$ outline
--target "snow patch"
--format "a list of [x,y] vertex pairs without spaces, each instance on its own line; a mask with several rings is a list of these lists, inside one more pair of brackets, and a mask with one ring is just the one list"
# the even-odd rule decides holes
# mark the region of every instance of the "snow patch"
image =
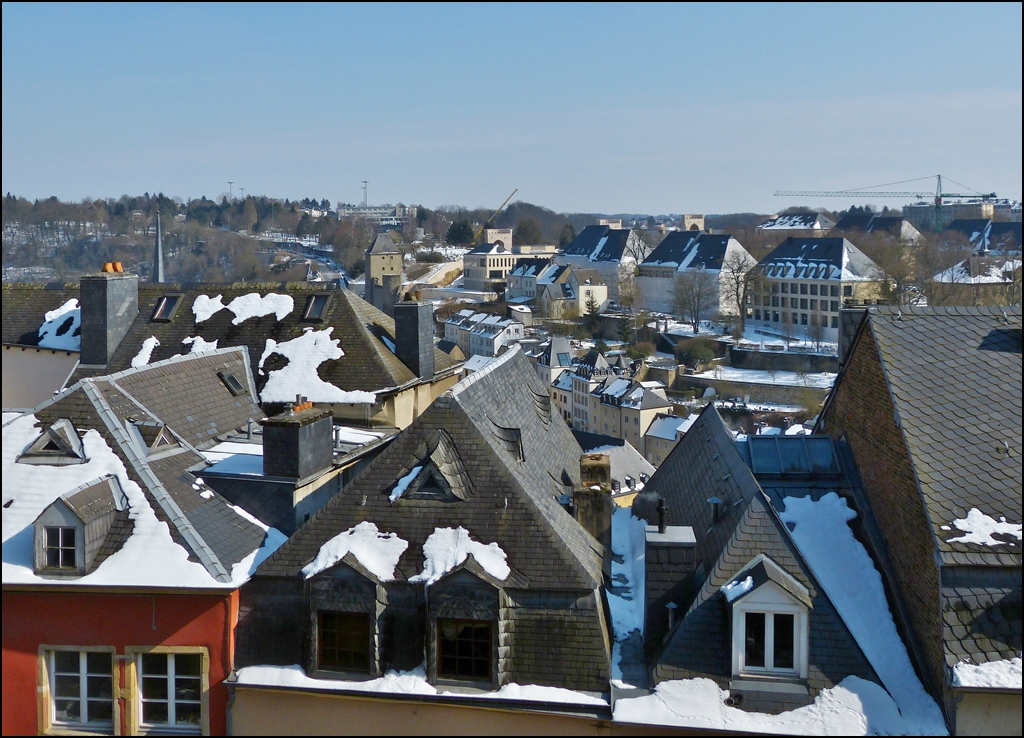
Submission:
[[457,528],[436,528],[422,546],[425,558],[423,571],[408,580],[410,582],[423,582],[428,586],[434,583],[456,567],[463,563],[468,555],[472,555],[478,564],[490,575],[503,582],[510,574],[510,569],[506,562],[507,555],[496,542],[485,544],[471,540],[469,532],[461,526]]
[[283,320],[294,309],[294,301],[291,296],[273,293],[263,296],[254,292],[235,298],[225,307],[235,315],[232,324],[237,325],[252,317],[262,317],[273,313],[278,321]]
[[294,339],[280,343],[268,338],[258,366],[261,371],[267,358],[276,353],[288,359],[288,364],[282,369],[272,371],[260,395],[263,402],[291,402],[299,394],[306,396],[311,402],[372,404],[376,398],[373,393],[362,391],[344,391],[334,385],[324,381],[318,376],[317,369],[324,361],[340,359],[345,354],[339,347],[340,340],[331,338],[333,326],[320,331],[308,330]]
[[753,588],[753,580],[751,576],[748,576],[741,581],[732,581],[721,587],[721,591],[730,603]]
[[420,466],[416,466],[406,475],[399,479],[389,496],[389,502],[392,504],[397,501],[408,488],[408,487],[424,467]]
[[611,542],[613,556],[611,568],[611,585],[606,592],[615,644],[612,667],[612,679],[623,680],[621,660],[622,656],[621,642],[626,640],[634,633],[643,634],[645,603],[645,560],[646,538],[644,521],[634,516],[630,509],[617,507],[613,510]]
[[70,351],[81,351],[81,310],[77,299],[71,299],[59,307],[44,314],[44,321],[38,330],[39,342],[39,347]]
[[278,530],[265,524],[242,508],[234,505],[230,505],[234,512],[244,519],[267,532],[260,547],[232,566],[232,580],[239,586],[249,579],[260,565],[288,540],[288,537]]
[[746,711],[723,704],[729,693],[719,689],[714,681],[704,678],[661,682],[650,695],[638,697],[620,697],[614,704],[613,720],[617,722],[757,733],[809,735],[904,735],[911,727],[901,715],[891,697],[878,684],[849,675],[833,688],[821,690],[811,705],[773,715]]
[[978,665],[961,662],[953,667],[952,683],[954,687],[981,688],[1004,688],[1022,690],[1022,658],[1019,656],[1012,659],[989,662]]
[[138,353],[131,361],[132,368],[140,368],[147,365],[150,361],[153,350],[161,344],[156,337],[152,336],[144,340]]
[[947,733],[943,716],[933,698],[925,691],[914,670],[889,610],[881,577],[865,548],[854,536],[848,524],[857,515],[837,493],[829,492],[816,502],[809,497],[788,497],[784,498],[785,510],[778,517],[792,529],[790,535],[818,581],[834,605],[898,707],[911,733],[931,735]]
[[408,542],[393,533],[380,533],[376,525],[371,522],[365,521],[337,535],[322,545],[317,555],[312,562],[302,569],[303,576],[308,579],[338,563],[349,553],[353,554],[361,565],[382,581],[394,581],[394,571],[401,556],[408,547]]
[[1004,545],[1009,547],[1017,544],[994,538],[996,534],[1016,537],[1019,542],[1022,538],[1022,524],[1007,523],[1005,517],[1001,517],[999,521],[983,513],[976,508],[972,508],[964,519],[957,519],[952,522],[953,526],[967,535],[947,539],[947,543],[961,543],[991,546]]
[[222,302],[222,294],[212,298],[206,295],[199,295],[193,303],[192,310],[197,324],[206,321],[216,313],[225,308]]
[[216,350],[218,347],[218,339],[211,341],[207,341],[200,336],[194,337],[187,337],[180,342],[184,345],[191,345],[190,354],[200,354]]

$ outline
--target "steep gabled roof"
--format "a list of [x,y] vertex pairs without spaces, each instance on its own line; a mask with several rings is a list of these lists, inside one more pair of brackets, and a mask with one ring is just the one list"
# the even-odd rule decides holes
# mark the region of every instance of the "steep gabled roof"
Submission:
[[552,263],[551,258],[531,258],[527,259],[520,259],[510,273],[510,276],[529,277],[537,277],[545,267]]
[[388,233],[379,233],[368,251],[372,254],[400,253],[394,241]]
[[563,248],[562,255],[584,257],[591,261],[608,262],[619,261],[623,258],[631,231],[630,229],[613,229],[606,225],[592,225],[584,228],[577,237]]
[[1022,405],[1021,308],[917,308],[877,307],[869,309],[863,329],[873,333],[892,399],[925,504],[938,550],[944,564],[1021,566],[1020,542],[991,545],[951,541],[966,535],[956,522],[966,526],[969,512],[975,508],[995,522],[1003,518],[1018,525],[1022,518],[1021,491]]
[[[739,515],[752,498],[761,493],[758,483],[737,449],[732,435],[713,405],[709,404],[664,461],[645,487],[643,496],[663,496],[667,504],[666,524],[692,527],[696,540],[696,565],[710,568],[718,558],[732,533]],[[713,505],[707,501],[715,497],[721,501],[719,518],[716,522]]]
[[[232,507],[227,501],[206,487],[188,471],[206,461],[182,435],[175,433],[175,443],[152,450],[133,429],[139,422],[166,428],[160,419],[109,377],[85,378],[36,409],[35,414],[5,426],[5,501],[9,490],[12,514],[5,508],[4,539],[19,532],[25,516],[72,490],[83,475],[92,475],[92,465],[103,475],[116,473],[119,487],[132,497],[131,522],[111,530],[117,540],[105,542],[96,566],[104,584],[167,587],[235,587],[247,578],[248,568],[236,571],[235,567],[261,547],[267,539],[266,529]],[[68,420],[84,438],[92,456],[82,465],[58,467],[38,472],[40,487],[33,486],[31,476],[7,455],[9,442],[17,446],[15,435],[29,432],[29,421],[38,421],[41,429]],[[132,551],[134,557],[145,557],[147,548],[162,546],[163,555],[175,557],[174,543],[182,548],[189,561],[198,562],[207,576],[188,573],[182,562],[167,561],[167,571],[141,560],[131,573],[105,574],[101,563],[115,553],[137,532],[144,542]],[[205,370],[207,384],[224,387],[209,365],[213,361],[240,356],[239,349],[170,362],[179,369],[178,374],[199,382]],[[6,565],[27,566],[19,557],[20,548],[4,546],[5,584],[9,578]],[[35,581],[12,567],[12,581]],[[136,381],[134,387],[146,395],[147,382]],[[192,374],[188,364],[206,365]],[[121,381],[147,369],[120,377]],[[161,365],[147,371],[160,372]]]
[[[551,412],[550,396],[518,346],[443,394],[354,480],[259,568],[257,576],[301,576],[301,569],[312,561],[326,542],[366,520],[374,523],[381,532],[394,533],[409,543],[394,572],[397,580],[406,581],[424,570],[423,544],[437,528],[466,528],[473,540],[487,544],[496,542],[506,554],[511,573],[505,584],[510,587],[591,591],[601,584],[602,548],[555,499],[579,479],[580,449],[567,426]],[[429,462],[425,452],[442,431],[450,443],[445,451],[449,464],[462,468],[473,483],[462,488],[466,498],[452,501],[397,498],[390,502],[398,481]]]
[[725,234],[715,234],[687,231],[674,231],[665,238],[643,262],[643,266],[654,266],[675,267],[680,271],[691,268],[702,268],[708,270],[720,270],[732,235]]

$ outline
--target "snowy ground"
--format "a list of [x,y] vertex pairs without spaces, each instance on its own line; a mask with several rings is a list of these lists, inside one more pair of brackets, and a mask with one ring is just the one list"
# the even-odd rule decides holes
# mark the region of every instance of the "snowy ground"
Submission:
[[776,371],[743,369],[731,367],[719,366],[714,369],[693,376],[703,379],[759,384],[767,384],[798,387],[807,387],[819,389],[829,389],[834,382],[837,374],[829,372],[811,373],[802,373],[787,371]]
[[[783,352],[787,350],[803,353],[818,353],[836,355],[838,351],[837,343],[823,342],[819,344],[795,336],[788,341],[781,335],[747,326],[739,342],[745,348]],[[730,336],[725,334],[724,325],[710,321],[703,321],[698,335],[716,339],[734,340]],[[695,335],[692,326],[688,323],[679,322],[669,318],[667,334],[688,337]]]

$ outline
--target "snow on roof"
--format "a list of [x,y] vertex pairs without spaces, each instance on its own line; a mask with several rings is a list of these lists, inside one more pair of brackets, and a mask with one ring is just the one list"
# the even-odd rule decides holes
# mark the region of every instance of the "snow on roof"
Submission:
[[425,670],[422,666],[408,671],[388,671],[383,677],[362,681],[314,679],[307,676],[300,665],[282,666],[259,665],[243,667],[236,672],[238,685],[303,688],[309,689],[418,695],[434,695],[451,698],[508,700],[601,706],[607,706],[607,701],[600,697],[563,688],[535,685],[506,684],[494,692],[438,692],[436,688],[427,681]]
[[291,296],[274,293],[264,295],[254,292],[236,298],[225,306],[222,302],[222,295],[212,298],[205,295],[199,295],[193,303],[192,310],[196,318],[196,323],[204,322],[216,313],[225,308],[234,313],[235,317],[231,322],[237,325],[252,317],[261,317],[274,314],[278,322],[291,313],[294,307],[294,301]]
[[667,416],[656,418],[649,427],[646,435],[666,440],[674,441],[678,433],[685,434],[696,421],[699,417],[699,413],[694,413],[687,417]]
[[1022,261],[1018,259],[994,260],[969,259],[935,275],[933,281],[942,283],[959,284],[1003,284],[1013,281],[1015,271],[1021,268]]
[[408,542],[393,533],[380,533],[375,523],[364,521],[335,536],[322,545],[313,561],[302,569],[303,576],[308,579],[340,562],[348,553],[352,553],[361,565],[381,581],[392,581],[394,577],[394,570],[401,556],[408,547]]
[[953,687],[970,688],[977,688],[1022,689],[1022,658],[1019,656],[1012,659],[995,661],[977,665],[961,662],[953,666],[952,683]]
[[81,351],[81,310],[77,299],[70,299],[59,307],[44,314],[44,321],[40,326],[38,330],[39,341],[38,346],[46,348],[71,351]]
[[[966,518],[954,520],[951,525],[966,534],[961,537],[947,539],[947,543],[959,543],[983,545],[990,546],[1007,545],[1007,541],[994,538],[994,535],[1014,536],[1019,542],[1022,538],[1022,523],[1008,523],[1005,517],[1000,517],[999,521],[983,513],[976,508],[972,508],[967,514]],[[950,526],[944,525],[940,528],[947,531],[951,530]]]
[[811,705],[773,715],[746,711],[724,704],[729,691],[721,690],[715,682],[705,678],[664,681],[658,684],[651,694],[634,698],[623,696],[616,700],[613,709],[613,720],[618,722],[756,733],[811,735],[862,735],[868,732],[880,735],[898,735],[914,731],[914,727],[903,718],[890,696],[878,684],[849,675],[833,688],[821,690]]
[[833,604],[898,707],[911,732],[926,734],[947,734],[944,718],[933,698],[926,692],[915,672],[889,610],[882,579],[866,549],[854,536],[848,524],[857,514],[834,492],[829,492],[816,501],[809,497],[784,497],[785,511],[778,515],[789,529],[791,537],[816,578]]
[[161,344],[155,336],[151,336],[144,340],[137,355],[131,361],[131,368],[140,368],[147,365],[150,361],[153,350]]
[[457,528],[436,528],[424,543],[423,550],[425,558],[423,572],[408,579],[409,582],[423,582],[429,586],[463,563],[468,556],[472,555],[478,564],[490,575],[498,580],[504,581],[511,572],[506,562],[506,555],[496,541],[486,545],[471,539],[468,531],[461,526]]
[[260,396],[263,402],[291,402],[299,394],[306,396],[311,402],[330,403],[359,403],[372,404],[376,398],[373,393],[362,391],[345,391],[321,379],[316,370],[323,361],[340,359],[345,353],[339,348],[340,340],[331,338],[332,326],[320,331],[307,328],[303,334],[291,340],[279,343],[272,339],[267,339],[266,346],[258,365],[261,372],[267,358],[276,353],[288,359],[288,363],[284,368],[271,371]]
[[741,581],[733,580],[719,588],[730,603],[753,588],[753,581],[752,576],[748,576]]
[[262,455],[243,453],[234,453],[214,462],[203,471],[218,474],[226,474],[248,476],[264,476]]
[[[90,574],[70,581],[60,580],[60,586],[106,585],[111,586],[233,588],[244,583],[255,566],[284,542],[284,535],[253,520],[268,533],[262,546],[234,565],[231,573],[232,581],[223,583],[215,580],[200,563],[189,561],[187,551],[172,540],[167,523],[159,520],[139,485],[128,476],[125,466],[96,430],[87,430],[82,439],[87,461],[81,464],[55,466],[17,463],[17,457],[41,432],[34,415],[26,414],[3,426],[2,461],[2,483],[5,501],[2,522],[3,549],[2,578],[4,584],[55,583],[34,573],[33,524],[36,518],[57,499],[78,487],[107,475],[114,475],[128,500],[129,514],[134,526],[131,534],[120,549],[104,561]],[[238,514],[249,519],[248,515],[235,508]]]
[[191,345],[191,349],[189,353],[194,354],[199,354],[217,350],[219,338],[209,342],[200,336],[195,337],[187,337],[180,342],[184,345]]
[[573,376],[571,372],[565,371],[560,373],[557,379],[552,384],[553,388],[567,391],[573,391]]
[[412,482],[422,470],[422,464],[414,467],[408,473],[398,480],[389,496],[389,502],[393,504],[400,499],[402,495],[408,488]]
[[643,634],[645,611],[645,523],[633,515],[629,508],[615,506],[612,515],[611,545],[614,556],[612,560],[611,584],[607,589],[607,599],[614,639],[612,662],[612,679],[623,679],[622,663],[622,642],[635,633]]
[[602,391],[598,393],[610,397],[620,397],[629,389],[632,383],[632,380],[625,378],[617,378],[607,388]]

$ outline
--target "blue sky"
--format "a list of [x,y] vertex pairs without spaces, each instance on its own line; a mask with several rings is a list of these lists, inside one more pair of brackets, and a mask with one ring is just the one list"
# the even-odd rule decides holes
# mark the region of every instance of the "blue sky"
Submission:
[[229,179],[249,193],[358,202],[366,178],[370,201],[496,206],[517,186],[517,198],[566,212],[769,212],[794,204],[845,206],[844,200],[801,201],[771,197],[776,189],[845,189],[941,173],[978,190],[1020,199],[1022,174],[1022,5],[925,5],[296,5],[3,5],[2,190],[26,196],[72,199],[158,191],[187,198],[226,193]]

